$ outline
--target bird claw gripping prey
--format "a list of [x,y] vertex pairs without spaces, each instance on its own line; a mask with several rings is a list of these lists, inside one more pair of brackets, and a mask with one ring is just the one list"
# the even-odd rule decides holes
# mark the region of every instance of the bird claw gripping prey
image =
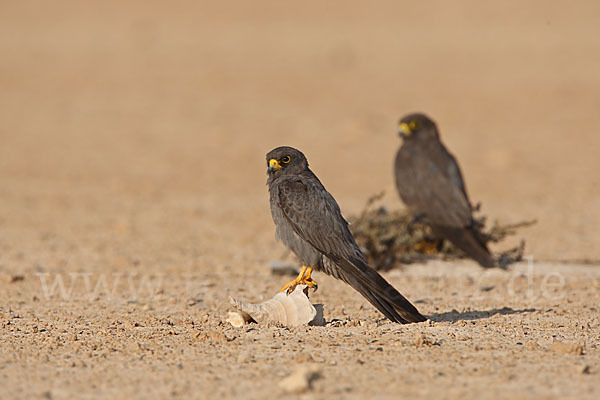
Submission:
[[312,272],[312,268],[310,268],[303,266],[298,276],[293,280],[289,282],[284,286],[280,292],[286,292],[288,295],[292,293],[298,285],[305,285],[311,288],[315,291],[318,289],[318,285],[316,281],[314,281],[311,277]]

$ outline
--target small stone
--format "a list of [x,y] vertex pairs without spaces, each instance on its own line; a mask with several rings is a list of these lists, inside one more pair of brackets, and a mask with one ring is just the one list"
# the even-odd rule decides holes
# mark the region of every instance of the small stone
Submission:
[[250,316],[247,313],[239,311],[234,311],[236,312],[228,312],[228,316],[225,322],[229,322],[233,327],[243,327],[250,320]]
[[438,344],[433,342],[429,339],[423,334],[421,333],[417,333],[414,338],[414,342],[413,342],[416,347],[423,347],[427,346],[428,347],[436,344]]
[[300,352],[294,357],[294,361],[297,363],[304,364],[314,362],[314,359],[310,353],[304,352]]
[[562,354],[583,355],[584,351],[583,345],[579,344],[569,343],[564,343],[556,341],[550,345],[550,350],[558,354]]
[[271,272],[273,275],[290,276],[296,276],[299,272],[296,264],[293,264],[285,261],[279,260],[271,260],[269,264],[270,264]]
[[201,331],[203,332],[199,332],[196,336],[196,339],[201,342],[215,343],[222,342],[227,342],[228,340],[224,333],[217,331]]
[[537,343],[533,342],[528,342],[527,344],[526,342],[525,348],[529,350],[535,350],[539,349],[540,346]]
[[591,367],[588,365],[586,365],[582,367],[580,371],[581,373],[587,375],[591,374]]
[[238,364],[244,364],[255,361],[254,360],[253,354],[248,351],[243,351],[238,354],[237,361]]
[[306,364],[299,367],[291,374],[279,382],[280,387],[287,393],[302,393],[312,389],[312,382],[316,379],[320,377],[321,372],[319,367],[313,364]]

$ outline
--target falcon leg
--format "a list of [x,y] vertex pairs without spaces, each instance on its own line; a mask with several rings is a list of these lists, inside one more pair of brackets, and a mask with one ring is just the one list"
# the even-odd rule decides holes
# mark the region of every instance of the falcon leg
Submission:
[[280,292],[285,292],[289,294],[293,292],[296,286],[301,285],[305,285],[316,290],[318,287],[317,283],[311,277],[312,272],[312,268],[306,267],[308,266],[303,266],[297,278],[286,284]]
[[318,285],[316,281],[311,278],[312,270],[313,272],[312,268],[307,268],[306,275],[305,273],[304,279],[302,282],[302,284],[304,284],[311,288],[314,288],[315,292],[318,288]]
[[430,255],[433,254],[437,253],[440,249],[442,244],[442,240],[438,239],[435,239],[434,242],[430,242],[425,239],[424,239],[419,242],[415,244],[413,248],[419,252],[422,253]]

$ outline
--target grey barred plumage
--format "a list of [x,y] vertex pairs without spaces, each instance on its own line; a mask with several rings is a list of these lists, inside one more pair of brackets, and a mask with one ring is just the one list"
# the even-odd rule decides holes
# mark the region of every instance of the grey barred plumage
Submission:
[[292,288],[298,283],[317,285],[310,277],[311,269],[324,272],[349,284],[390,320],[399,323],[421,322],[427,319],[406,299],[369,265],[354,239],[336,201],[310,169],[305,156],[300,151],[290,147],[279,147],[267,153],[268,175],[268,184],[272,217],[276,227],[276,237],[295,253],[309,272],[306,277],[304,267],[298,278],[283,289]]

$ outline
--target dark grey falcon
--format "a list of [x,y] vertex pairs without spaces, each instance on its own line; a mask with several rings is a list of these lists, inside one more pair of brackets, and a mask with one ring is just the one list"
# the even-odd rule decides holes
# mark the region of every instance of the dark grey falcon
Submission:
[[472,217],[473,208],[469,199],[458,163],[441,142],[436,124],[424,114],[414,113],[400,119],[398,134],[403,138],[403,143],[396,156],[394,169],[397,189],[402,200],[416,217],[421,218],[430,225],[434,234],[439,237],[450,241],[485,268],[497,266],[488,249]]
[[295,253],[304,266],[297,278],[286,285],[282,290],[291,293],[297,285],[303,284],[316,288],[317,284],[311,276],[313,270],[321,271],[345,282],[354,288],[391,321],[401,323],[421,322],[427,320],[415,307],[368,264],[349,230],[347,221],[343,217],[336,201],[309,168],[307,159],[302,152],[291,147],[278,147],[267,153],[268,177],[267,181],[270,197],[270,208],[276,228],[276,237]]

